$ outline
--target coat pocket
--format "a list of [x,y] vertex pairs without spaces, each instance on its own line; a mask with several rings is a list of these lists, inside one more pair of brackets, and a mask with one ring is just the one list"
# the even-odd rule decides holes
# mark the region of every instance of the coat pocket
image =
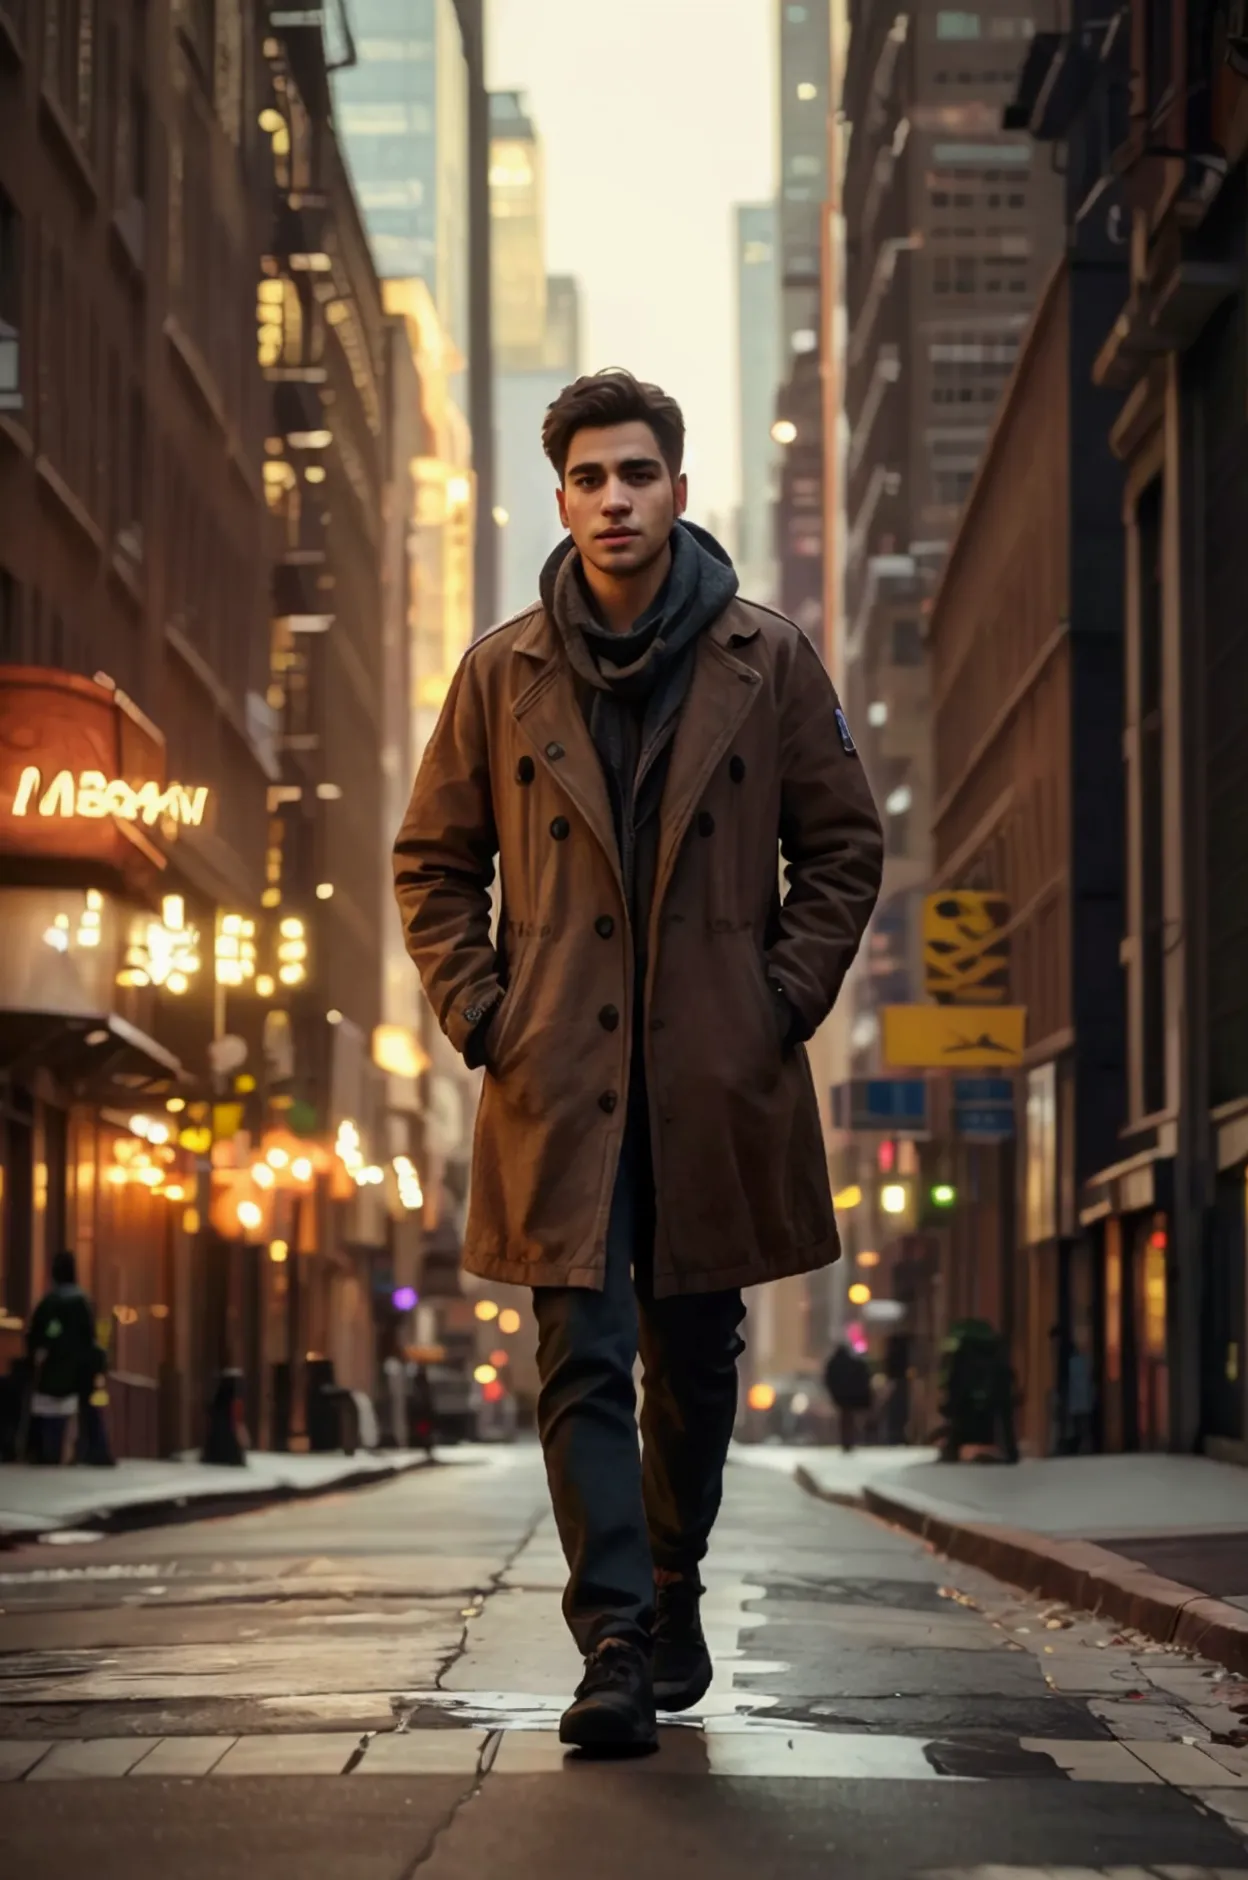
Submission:
[[524,1004],[532,975],[533,965],[538,949],[530,943],[524,947],[519,956],[511,965],[508,982],[485,1041],[485,1066],[487,1073],[498,1079],[507,1067],[510,1058],[514,1058],[518,1041],[522,1035],[521,1023],[524,1015]]

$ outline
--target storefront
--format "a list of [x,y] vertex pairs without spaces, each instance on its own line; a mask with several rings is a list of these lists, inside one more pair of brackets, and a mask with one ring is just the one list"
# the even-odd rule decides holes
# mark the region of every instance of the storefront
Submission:
[[1171,1430],[1172,1265],[1171,1218],[1172,1160],[1148,1152],[1101,1172],[1086,1186],[1081,1218],[1093,1262],[1097,1332],[1098,1419],[1102,1446],[1109,1451],[1164,1451],[1169,1447]]
[[223,1122],[237,1129],[257,1081],[213,1054],[230,1046],[241,1063],[259,1056],[264,1025],[253,914],[216,898],[192,842],[215,845],[216,792],[198,778],[183,782],[156,726],[112,684],[54,670],[8,667],[0,673],[0,993],[0,1368],[23,1356],[25,1324],[62,1246],[74,1251],[108,1355],[109,1432],[117,1455],[157,1455],[199,1440],[207,1379],[223,1345],[207,1275],[214,1145]]

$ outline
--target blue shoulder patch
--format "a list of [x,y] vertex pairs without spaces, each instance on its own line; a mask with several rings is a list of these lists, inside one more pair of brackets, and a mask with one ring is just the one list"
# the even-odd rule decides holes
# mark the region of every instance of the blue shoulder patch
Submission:
[[845,751],[850,754],[856,754],[856,746],[843,711],[838,705],[835,710],[835,717],[842,744]]

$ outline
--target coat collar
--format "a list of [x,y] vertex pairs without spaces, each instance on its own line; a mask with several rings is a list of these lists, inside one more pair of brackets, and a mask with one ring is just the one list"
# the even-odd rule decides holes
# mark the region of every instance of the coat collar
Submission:
[[[753,703],[761,679],[752,666],[734,656],[734,648],[749,644],[761,630],[751,611],[735,599],[700,638],[690,687],[676,728],[660,810],[659,856],[651,918],[656,921],[685,831],[717,763],[721,760]],[[540,605],[520,625],[511,651],[526,664],[512,710],[532,743],[536,759],[576,805],[596,837],[616,875],[622,899],[626,899],[607,785],[574,688],[571,670],[558,631]]]

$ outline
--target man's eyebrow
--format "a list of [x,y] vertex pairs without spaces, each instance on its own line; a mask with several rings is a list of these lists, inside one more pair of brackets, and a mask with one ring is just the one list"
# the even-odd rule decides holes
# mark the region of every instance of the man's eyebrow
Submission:
[[[643,457],[625,459],[618,466],[621,472],[634,472],[642,470],[656,470],[662,467],[657,457]],[[568,476],[586,473],[601,473],[604,469],[603,463],[592,461],[582,461],[568,467]]]

